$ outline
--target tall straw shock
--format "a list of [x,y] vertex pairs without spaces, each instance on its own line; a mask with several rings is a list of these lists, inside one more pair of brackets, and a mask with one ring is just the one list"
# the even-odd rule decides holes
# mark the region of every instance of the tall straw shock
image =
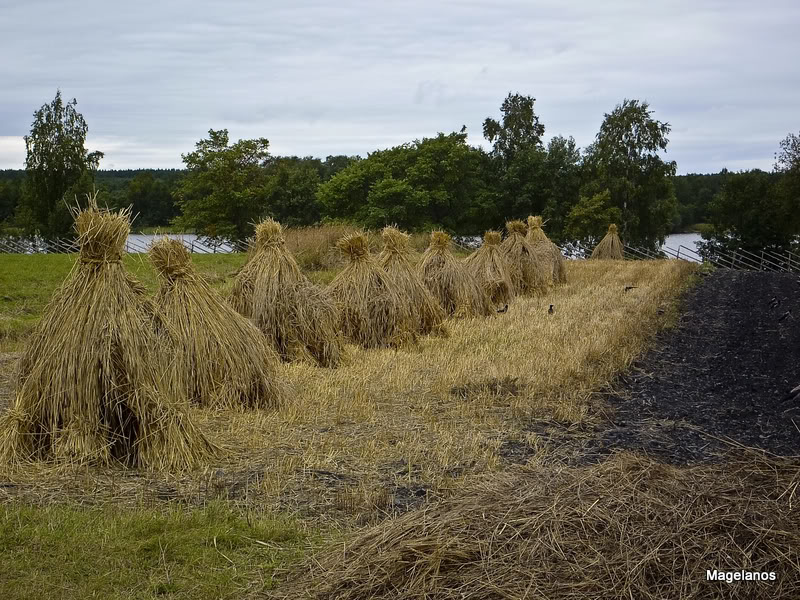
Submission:
[[552,269],[552,279],[553,283],[560,284],[566,283],[567,279],[566,268],[566,260],[558,246],[551,241],[543,231],[543,220],[541,216],[529,216],[527,220],[528,226],[527,238],[537,255],[541,256],[543,261],[549,263]]
[[310,362],[326,367],[336,367],[342,359],[343,339],[339,329],[340,316],[334,300],[327,290],[313,284],[302,272],[297,262],[287,248],[283,229],[278,222],[268,218],[257,225],[255,239],[249,260],[236,276],[230,301],[238,312],[252,319],[285,361],[299,360]]
[[541,253],[535,251],[533,245],[526,239],[527,227],[523,221],[515,220],[506,223],[507,237],[500,246],[500,250],[510,265],[511,275],[515,293],[521,295],[538,295],[546,292],[552,282],[552,269],[549,262],[545,260]]
[[173,341],[177,365],[176,374],[178,388],[193,402],[205,406],[228,408],[233,407],[265,408],[278,406],[286,397],[285,385],[278,373],[278,357],[253,323],[238,313],[220,297],[196,271],[191,263],[190,254],[179,240],[163,238],[151,244],[149,254],[152,262],[161,276],[162,283],[156,298],[156,303],[175,333]]
[[607,233],[601,241],[596,246],[592,253],[591,258],[596,259],[607,259],[622,260],[624,257],[624,251],[622,242],[618,234],[617,227],[615,224],[610,224]]
[[341,317],[340,326],[346,337],[354,343],[366,348],[399,346],[414,341],[416,329],[408,303],[397,284],[370,253],[367,237],[364,233],[355,233],[341,238],[337,243],[337,247],[349,262],[330,284],[330,290],[337,303]]
[[74,211],[81,254],[66,280],[55,293],[24,350],[19,365],[16,392],[12,406],[0,424],[0,457],[8,462],[35,459],[106,464],[117,462],[154,469],[194,467],[216,450],[192,422],[185,401],[168,383],[173,380],[169,349],[165,342],[173,333],[147,298],[143,287],[125,272],[121,259],[130,224],[130,210],[115,212],[97,209],[96,197],[90,197],[88,209]]
[[379,261],[382,267],[397,284],[408,308],[417,332],[423,335],[433,333],[439,335],[445,335],[447,331],[443,323],[446,318],[446,314],[437,300],[426,287],[421,277],[412,264],[409,243],[410,236],[394,227],[385,227],[382,231],[383,249],[379,256]]
[[491,316],[495,312],[490,297],[464,264],[458,261],[450,251],[451,236],[442,231],[433,231],[431,235],[431,240],[419,266],[419,271],[426,286],[448,314],[455,317]]
[[508,304],[513,297],[514,286],[510,274],[510,266],[500,250],[501,236],[500,232],[494,231],[487,231],[484,236],[484,241],[480,248],[465,259],[465,264],[468,270],[481,285],[493,303],[497,306]]

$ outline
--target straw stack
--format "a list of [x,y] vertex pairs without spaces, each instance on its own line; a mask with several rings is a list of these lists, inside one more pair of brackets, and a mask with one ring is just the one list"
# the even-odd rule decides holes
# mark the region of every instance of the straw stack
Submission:
[[179,387],[191,401],[204,406],[227,408],[239,406],[251,408],[276,407],[285,399],[286,389],[277,372],[278,358],[257,327],[250,321],[238,313],[208,285],[191,264],[190,254],[179,240],[164,238],[151,245],[149,253],[152,262],[161,276],[161,285],[156,298],[156,303],[175,333],[174,343]]
[[546,261],[550,263],[552,267],[552,275],[553,283],[560,284],[566,283],[567,279],[566,272],[566,260],[557,245],[551,242],[543,230],[543,221],[541,216],[528,216],[528,227],[527,238],[538,255],[542,255]]
[[424,335],[432,333],[443,336],[447,333],[443,322],[446,317],[444,310],[425,285],[420,275],[415,269],[411,260],[411,251],[409,247],[409,235],[393,227],[385,227],[382,231],[383,249],[379,257],[380,264],[389,275],[397,284],[409,308],[411,319],[415,324],[417,332]]
[[355,233],[342,237],[336,245],[349,262],[330,284],[330,290],[337,303],[341,315],[340,326],[345,336],[353,342],[365,348],[386,347],[396,347],[414,340],[414,327],[409,306],[399,286],[370,254],[367,237],[364,233]]
[[172,333],[144,294],[144,288],[127,275],[121,261],[123,249],[130,227],[130,211],[111,212],[98,209],[95,198],[90,198],[88,209],[76,212],[76,225],[81,253],[68,277],[54,295],[21,357],[15,398],[11,408],[0,424],[0,457],[12,461],[37,459],[109,465],[116,462],[153,469],[194,467],[216,450],[195,426],[187,412],[188,404],[164,383],[172,380],[162,365],[169,365],[167,348],[162,341]]
[[509,303],[513,296],[513,284],[508,263],[500,251],[501,235],[498,231],[487,231],[484,236],[484,241],[480,248],[466,258],[464,262],[468,270],[481,285],[495,306],[501,306]]
[[286,246],[285,238],[281,225],[272,219],[267,219],[256,226],[256,235],[249,260],[236,276],[230,302],[239,313],[252,319],[285,361],[299,360],[309,361],[324,367],[335,367],[341,362],[343,347],[343,340],[338,327],[340,317],[333,299],[327,291],[309,281]]
[[518,220],[506,222],[507,238],[500,244],[500,250],[510,266],[515,295],[536,295],[546,292],[552,281],[552,269],[548,261],[545,261],[542,255],[534,251],[532,244],[526,239],[527,227],[525,222]]
[[451,236],[442,231],[434,231],[431,235],[430,245],[424,254],[419,269],[424,283],[441,305],[448,315],[459,317],[489,316],[495,312],[491,299],[463,263],[459,262],[450,251]]
[[591,258],[596,259],[607,259],[622,260],[624,257],[622,242],[618,234],[617,227],[615,224],[610,224],[606,235],[596,246],[592,253]]

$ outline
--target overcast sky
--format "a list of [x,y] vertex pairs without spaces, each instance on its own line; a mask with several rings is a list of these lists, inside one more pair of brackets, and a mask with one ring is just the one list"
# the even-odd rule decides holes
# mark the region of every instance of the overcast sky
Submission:
[[23,136],[29,131],[35,109],[52,99],[58,87],[66,98],[74,97],[89,126],[88,147],[105,152],[101,168],[181,167],[181,156],[211,129],[229,128],[232,139],[267,137],[273,154],[301,155],[360,154],[467,126],[471,143],[484,145],[481,123],[488,116],[499,117],[499,106],[509,91],[532,95],[547,135],[572,135],[582,148],[592,141],[605,114],[626,97],[648,100],[656,118],[673,125],[667,157],[678,162],[678,172],[715,172],[721,169],[771,168],[778,142],[790,132],[800,132],[799,0],[562,1],[345,1],[228,1],[0,0],[0,168],[22,168],[25,156]]

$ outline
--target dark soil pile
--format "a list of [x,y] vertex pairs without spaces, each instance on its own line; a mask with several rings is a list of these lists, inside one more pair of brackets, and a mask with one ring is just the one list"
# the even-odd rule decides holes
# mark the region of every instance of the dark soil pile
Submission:
[[793,274],[720,270],[708,276],[688,294],[682,314],[676,327],[663,333],[652,350],[622,378],[619,392],[611,397],[611,428],[602,427],[598,438],[589,444],[589,450],[603,454],[614,447],[638,450],[675,464],[707,460],[732,443],[755,447],[780,455],[800,455],[800,403],[786,394],[800,383],[800,279]]

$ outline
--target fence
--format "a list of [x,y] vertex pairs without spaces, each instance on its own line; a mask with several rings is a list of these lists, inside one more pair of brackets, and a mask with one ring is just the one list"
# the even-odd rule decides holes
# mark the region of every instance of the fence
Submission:
[[[0,253],[21,254],[34,254],[73,253],[78,251],[77,242],[72,239],[62,238],[46,239],[38,237],[20,237],[0,236]],[[219,240],[207,238],[187,238],[180,236],[175,236],[191,253],[206,254],[245,252],[249,245],[249,240]],[[149,243],[135,237],[129,237],[125,244],[125,252],[135,254],[148,252]]]
[[779,253],[763,250],[759,252],[754,252],[741,248],[728,252],[719,251],[710,257],[701,255],[696,251],[681,244],[677,249],[667,248],[662,248],[659,254],[648,249],[626,245],[624,247],[625,258],[629,260],[654,259],[677,259],[692,262],[710,264],[719,268],[728,268],[732,269],[800,273],[800,256],[790,251]]

